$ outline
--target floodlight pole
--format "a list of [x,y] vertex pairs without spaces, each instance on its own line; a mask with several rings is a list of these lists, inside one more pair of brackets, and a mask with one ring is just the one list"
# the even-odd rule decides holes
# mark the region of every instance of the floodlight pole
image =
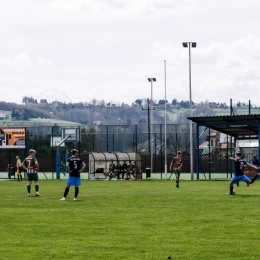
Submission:
[[120,118],[117,119],[122,122],[124,125],[124,152],[126,152],[125,148],[126,134],[126,123]]
[[[152,110],[154,110],[153,103],[153,82],[157,81],[156,80],[156,78],[148,78],[148,81],[151,82],[151,107],[150,112],[151,124],[150,122],[151,128],[150,126],[151,139],[153,136],[153,115]],[[151,142],[150,149],[151,163],[151,174],[153,171],[153,148],[152,139]]]
[[[192,117],[192,99],[191,82],[191,52],[190,50],[191,44],[193,48],[196,48],[196,42],[182,42],[184,48],[189,47],[189,93],[190,111],[190,117]],[[192,120],[190,120],[190,162],[191,180],[195,179],[194,178],[193,171],[193,137]]]
[[166,61],[164,60],[165,76],[165,136],[164,140],[165,139],[164,143],[165,147],[165,180],[167,180],[167,110],[166,101],[167,103],[166,96]]
[[148,112],[148,143],[149,147],[148,148],[150,154],[151,150],[151,137],[150,122],[150,109],[151,111],[149,104],[149,99],[148,97],[147,102],[148,108],[146,109],[142,107],[142,110],[147,110]]

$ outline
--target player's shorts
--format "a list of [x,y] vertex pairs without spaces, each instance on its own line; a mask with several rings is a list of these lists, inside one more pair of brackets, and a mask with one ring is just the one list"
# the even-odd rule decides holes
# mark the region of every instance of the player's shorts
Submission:
[[230,184],[233,184],[238,183],[242,181],[247,182],[245,183],[249,183],[251,180],[245,175],[241,175],[243,176],[235,176],[231,179]]
[[175,167],[173,170],[173,172],[176,176],[176,174],[180,175],[181,173],[181,171],[176,169]]
[[67,186],[80,186],[81,184],[81,178],[79,177],[69,177],[67,180]]
[[35,181],[35,182],[39,180],[38,177],[38,173],[27,173],[27,177],[29,182],[31,181]]

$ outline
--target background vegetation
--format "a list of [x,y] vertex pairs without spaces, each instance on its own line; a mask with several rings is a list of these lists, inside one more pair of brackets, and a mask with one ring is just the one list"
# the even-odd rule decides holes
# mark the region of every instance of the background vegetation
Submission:
[[[54,103],[39,104],[35,103],[28,105],[20,105],[12,103],[0,102],[0,112],[10,115],[10,118],[2,120],[2,124],[6,123],[19,124],[21,122],[26,122],[31,125],[36,124],[48,124],[53,125],[54,123],[61,124],[70,122],[87,125],[97,124],[110,125],[118,125],[125,124],[129,125],[134,124],[148,124],[148,108],[145,99],[137,99],[132,106],[121,104],[113,104],[95,100],[89,103],[65,104],[60,102]],[[168,123],[186,123],[190,121],[186,118],[190,116],[189,103],[187,100],[178,102],[175,98],[169,105],[167,102],[167,114],[166,119]],[[229,107],[225,104],[219,103],[214,107],[207,101],[195,105],[193,102],[192,116],[203,116],[226,115],[230,115],[231,112]],[[165,124],[165,111],[164,100],[155,101],[155,110],[153,110],[153,124]],[[237,114],[248,114],[249,110],[246,104],[239,102],[232,109],[232,113]],[[251,114],[259,114],[260,108],[251,106]]]

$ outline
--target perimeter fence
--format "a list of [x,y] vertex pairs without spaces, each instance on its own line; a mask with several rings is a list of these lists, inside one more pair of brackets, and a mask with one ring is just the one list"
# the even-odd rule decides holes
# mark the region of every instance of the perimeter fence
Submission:
[[[23,160],[28,154],[29,149],[35,149],[37,152],[36,156],[40,166],[40,171],[56,173],[56,156],[57,150],[60,154],[61,161],[66,161],[66,154],[73,148],[78,149],[80,156],[87,165],[86,172],[89,168],[89,162],[88,157],[90,152],[135,152],[140,154],[142,168],[140,169],[143,173],[147,167],[151,167],[152,162],[153,173],[158,174],[160,178],[164,178],[165,166],[165,151],[167,155],[167,165],[168,171],[172,158],[178,150],[182,150],[183,162],[182,173],[190,173],[190,154],[189,123],[181,124],[155,124],[150,126],[146,124],[132,125],[107,125],[65,126],[26,126],[26,132],[25,149],[5,148],[0,148],[0,172],[4,172],[8,164],[16,166],[16,154]],[[220,174],[218,178],[225,178],[229,177],[232,170],[232,164],[223,159],[221,152],[216,149],[214,154],[200,155],[200,179],[209,179]],[[53,142],[55,138],[62,138],[62,132],[64,128],[69,129],[79,129],[80,136],[78,141],[67,141],[57,149],[57,143]],[[196,168],[195,156],[194,155],[194,173]],[[196,151],[195,144],[192,145],[195,155]],[[167,134],[165,143],[165,129]],[[195,133],[193,133],[194,137],[195,141]],[[193,128],[195,132],[195,125]]]

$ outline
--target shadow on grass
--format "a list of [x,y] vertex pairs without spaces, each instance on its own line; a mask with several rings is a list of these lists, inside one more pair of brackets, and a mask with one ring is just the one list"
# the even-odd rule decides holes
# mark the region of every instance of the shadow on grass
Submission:
[[233,197],[242,197],[246,198],[253,197],[260,197],[260,194],[254,194],[256,195],[252,194],[237,194]]

